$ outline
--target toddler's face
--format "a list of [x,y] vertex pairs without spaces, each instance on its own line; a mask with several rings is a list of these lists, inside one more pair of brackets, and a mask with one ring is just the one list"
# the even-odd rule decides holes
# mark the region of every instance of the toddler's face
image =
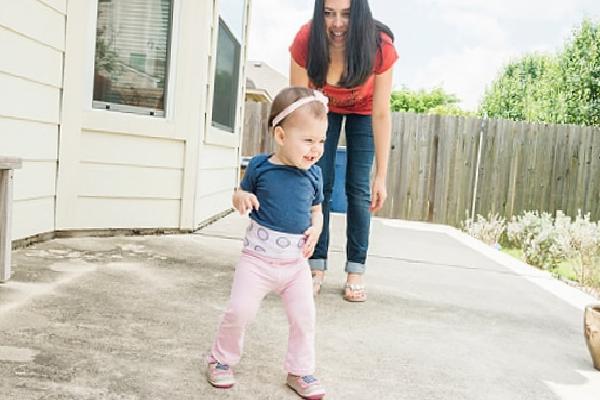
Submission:
[[285,134],[279,150],[279,157],[283,159],[287,164],[295,166],[301,169],[308,169],[318,161],[323,154],[328,122],[326,117],[322,118],[317,118],[311,115],[307,115],[302,118],[295,118],[285,129]]

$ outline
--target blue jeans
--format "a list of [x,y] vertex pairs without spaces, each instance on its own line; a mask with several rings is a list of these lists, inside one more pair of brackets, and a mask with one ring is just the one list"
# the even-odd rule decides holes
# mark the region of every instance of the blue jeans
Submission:
[[[372,119],[370,115],[347,114],[345,128],[347,148],[346,193],[348,202],[347,213],[347,241],[346,252],[347,260],[345,269],[346,273],[364,273],[368,246],[371,214],[369,210],[370,204],[370,177],[374,154]],[[323,155],[317,164],[322,168],[324,199],[322,206],[324,218],[324,224],[322,232],[313,254],[309,261],[312,270],[327,270],[327,260],[329,241],[329,227],[331,200],[335,174],[335,160],[342,122],[343,115],[330,112],[328,116],[328,127],[324,151]]]

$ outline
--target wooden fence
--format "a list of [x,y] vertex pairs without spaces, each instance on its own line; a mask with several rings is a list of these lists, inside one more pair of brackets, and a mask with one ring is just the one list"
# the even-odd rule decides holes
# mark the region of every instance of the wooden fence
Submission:
[[[522,122],[408,113],[393,113],[393,127],[388,179],[388,200],[378,216],[384,217],[435,222],[457,226],[469,215],[496,213],[509,218],[526,210],[538,210],[553,213],[558,209],[574,217],[580,208],[584,213],[590,212],[593,220],[600,220],[600,128],[565,125],[534,124]],[[249,149],[249,143],[260,144],[260,151],[269,151],[271,144],[265,134],[256,135],[247,129],[244,133],[244,144]],[[246,122],[253,121],[253,126],[257,127],[257,113],[251,117],[247,107]]]
[[457,226],[469,215],[497,213],[509,218],[526,210],[546,211],[552,213],[559,209],[574,217],[580,208],[584,213],[590,212],[594,220],[600,219],[600,129],[595,127],[537,124],[504,120],[486,120],[471,118],[405,113],[393,113],[392,147],[388,175],[388,190],[390,199],[379,215],[385,217],[429,221]]
[[245,105],[242,150],[241,156],[252,156],[261,153],[269,152],[273,150],[273,141],[271,136],[268,132],[268,115],[270,108],[270,103],[264,102],[246,101]]

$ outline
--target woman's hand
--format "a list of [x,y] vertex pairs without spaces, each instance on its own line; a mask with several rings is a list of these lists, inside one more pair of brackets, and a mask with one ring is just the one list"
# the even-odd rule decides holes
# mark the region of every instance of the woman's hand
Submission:
[[379,177],[375,176],[372,186],[371,197],[371,203],[370,210],[373,214],[378,211],[382,208],[384,203],[387,198],[386,179],[383,177]]
[[303,257],[308,258],[314,253],[315,247],[321,233],[321,230],[314,226],[310,226],[304,233],[306,242],[303,248]]
[[241,189],[237,189],[233,195],[232,201],[234,208],[238,210],[239,213],[243,215],[250,210],[254,209],[257,210],[259,209],[260,205],[257,198],[254,194],[247,192]]

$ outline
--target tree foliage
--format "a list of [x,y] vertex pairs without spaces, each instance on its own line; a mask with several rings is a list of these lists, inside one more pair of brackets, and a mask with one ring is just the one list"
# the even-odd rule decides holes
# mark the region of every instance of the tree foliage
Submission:
[[455,95],[447,93],[441,88],[435,88],[430,91],[424,90],[413,91],[406,88],[392,91],[391,102],[391,107],[393,112],[406,112],[425,113],[449,115],[464,115],[469,114],[455,105],[460,101]]
[[559,58],[559,63],[562,74],[561,85],[566,109],[565,122],[569,123],[591,125],[600,125],[600,24],[594,24],[589,20],[585,20],[579,29],[575,31],[572,41],[568,43]]
[[553,55],[530,54],[505,66],[497,78],[487,89],[479,110],[480,114],[486,114],[490,117],[551,123],[569,123],[587,125],[600,125],[600,26],[589,20],[584,20],[580,27],[574,30],[573,35],[560,53]]

